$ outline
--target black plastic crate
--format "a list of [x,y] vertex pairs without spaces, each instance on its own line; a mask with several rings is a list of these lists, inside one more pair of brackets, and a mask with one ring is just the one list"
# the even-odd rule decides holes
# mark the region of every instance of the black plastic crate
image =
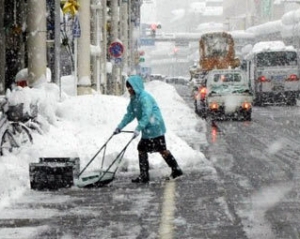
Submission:
[[30,179],[30,183],[31,189],[40,190],[56,190],[60,188],[65,188],[70,187],[74,185],[73,172],[73,165],[67,165],[64,163],[59,163],[55,162],[53,163],[45,162],[42,163],[30,163],[29,167]]
[[80,159],[77,157],[42,157],[40,159],[39,157],[39,162],[42,163],[62,163],[66,165],[71,165],[73,168],[73,177],[77,179],[80,172]]

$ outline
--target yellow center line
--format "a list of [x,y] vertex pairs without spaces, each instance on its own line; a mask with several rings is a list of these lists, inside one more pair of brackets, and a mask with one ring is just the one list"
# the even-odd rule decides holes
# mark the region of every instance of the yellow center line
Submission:
[[159,234],[159,238],[162,239],[172,239],[173,237],[173,231],[174,227],[173,222],[174,222],[175,204],[175,181],[170,181],[165,184],[164,194],[162,208],[162,214],[160,223]]

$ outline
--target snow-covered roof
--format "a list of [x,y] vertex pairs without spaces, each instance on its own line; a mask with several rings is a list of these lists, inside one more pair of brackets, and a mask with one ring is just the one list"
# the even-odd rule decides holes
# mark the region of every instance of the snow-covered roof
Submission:
[[266,23],[251,27],[246,30],[247,32],[255,34],[256,36],[270,34],[275,33],[279,33],[282,37],[286,37],[299,36],[300,34],[300,7],[299,9],[285,13],[280,20],[272,21]]
[[222,31],[224,30],[224,26],[223,23],[210,22],[208,23],[203,23],[198,25],[196,29],[196,30],[201,32],[214,31]]
[[296,9],[298,10],[288,12],[283,15],[281,19],[282,23],[282,24],[287,25],[292,25],[296,24],[300,22],[300,9]]
[[292,46],[287,46],[281,41],[264,41],[266,42],[261,42],[257,43],[253,46],[252,53],[254,53],[256,54],[263,51],[280,51],[285,50],[296,51],[296,49]]
[[252,39],[254,39],[255,35],[253,32],[248,32],[244,30],[235,30],[233,31],[228,32],[232,35],[233,38],[237,37],[236,38]]
[[251,27],[246,30],[247,32],[252,33],[256,35],[270,34],[273,33],[280,32],[282,28],[282,24],[281,20],[275,20],[277,21],[272,21],[259,25]]

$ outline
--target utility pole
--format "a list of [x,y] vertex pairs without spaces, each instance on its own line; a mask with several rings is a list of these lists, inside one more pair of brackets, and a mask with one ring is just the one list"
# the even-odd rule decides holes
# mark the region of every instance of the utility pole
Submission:
[[62,92],[61,85],[61,66],[60,61],[61,57],[60,52],[61,54],[61,37],[60,32],[61,28],[60,23],[61,22],[60,17],[60,10],[61,12],[60,4],[60,0],[55,0],[55,5],[54,10],[55,8],[54,23],[54,28],[55,32],[54,37],[54,48],[55,56],[54,67],[55,75],[54,80],[55,78],[55,83],[59,85],[60,93],[60,99],[61,97],[61,90]]
[[102,33],[101,50],[102,48],[101,57],[101,61],[100,65],[101,71],[101,85],[100,83],[101,90],[103,94],[107,94],[107,0],[102,0],[102,10],[101,14],[102,20]]
[[[122,0],[121,5],[121,20],[120,18],[121,24],[121,40],[123,43],[125,47],[125,49],[123,54],[122,73],[124,70],[127,74],[128,70],[128,55],[129,43],[128,38],[129,34],[128,33],[129,27],[128,25],[129,21],[128,0]],[[121,82],[121,90],[123,93],[124,89],[124,83],[122,75],[121,77],[122,81]]]
[[[111,20],[111,40],[110,38],[111,43],[119,40],[119,10],[118,1],[114,0],[116,1],[111,1],[111,9],[112,13]],[[112,91],[111,93],[115,95],[120,95],[120,81],[121,83],[120,74],[120,65],[115,62],[113,62],[112,75],[112,81],[110,85]]]
[[4,8],[5,8],[4,4],[4,0],[0,0],[0,45],[3,47],[0,47],[0,94],[4,94],[5,90],[5,69],[6,65],[5,54],[5,40],[4,21]]
[[27,0],[28,8],[28,14],[27,21],[29,34],[28,35],[28,78],[29,86],[38,87],[42,83],[46,82],[46,21],[46,1]]
[[90,51],[90,0],[80,0],[79,3],[80,6],[79,11],[79,15],[81,30],[81,36],[78,40],[78,80],[77,91],[79,95],[87,94],[91,94],[92,91],[91,86],[91,82],[90,59],[91,56]]
[[129,11],[129,18],[128,25],[129,29],[128,33],[129,35],[128,50],[129,56],[128,58],[129,74],[132,74],[133,70],[134,70],[133,65],[134,67],[133,55],[134,57],[133,44],[133,30],[134,28],[133,21],[132,1],[129,1],[128,7]]
[[100,52],[101,47],[100,47],[102,32],[101,34],[100,24],[101,26],[100,17],[100,13],[102,6],[100,1],[98,0],[93,0],[91,7],[92,11],[92,25],[91,23],[92,28],[91,32],[92,37],[91,42],[95,49],[93,54],[92,52],[92,59],[93,76],[92,78],[93,86],[96,85],[96,88],[97,92],[100,92],[100,79],[101,81],[100,74],[101,69],[100,62],[100,57],[101,53]]

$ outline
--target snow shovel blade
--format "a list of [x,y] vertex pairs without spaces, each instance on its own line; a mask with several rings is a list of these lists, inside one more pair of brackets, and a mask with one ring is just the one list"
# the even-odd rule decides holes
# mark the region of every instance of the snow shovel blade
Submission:
[[81,175],[77,180],[76,178],[74,183],[77,187],[81,188],[92,187],[99,187],[104,186],[108,184],[113,181],[114,177],[114,172],[100,170],[96,171],[88,172],[83,175]]

